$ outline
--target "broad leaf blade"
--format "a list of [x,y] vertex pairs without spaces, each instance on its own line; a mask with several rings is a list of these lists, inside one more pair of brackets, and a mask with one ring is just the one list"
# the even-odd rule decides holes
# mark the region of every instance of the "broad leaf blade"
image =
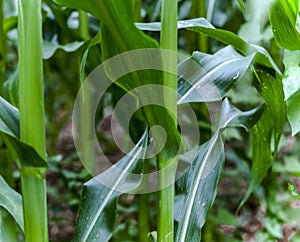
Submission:
[[299,6],[300,0],[276,0],[273,4],[270,11],[269,17],[272,27],[276,42],[283,48],[291,50],[300,50],[300,37],[299,26],[297,26],[299,19]]
[[[58,3],[79,9],[82,9],[91,13],[101,21],[101,41],[102,53],[104,61],[109,59],[114,56],[128,51],[149,48],[158,48],[158,43],[140,30],[136,28],[131,18],[131,3],[115,0],[84,1],[78,0],[57,0]],[[136,55],[132,58],[128,58],[117,67],[107,67],[104,63],[106,74],[119,86],[127,92],[137,87],[148,84],[153,84],[164,85],[162,72],[150,70],[144,70],[130,73],[115,81],[114,74],[116,69],[125,68],[131,70],[130,67],[134,66],[133,63],[142,63],[152,61],[160,61],[160,57],[150,55],[146,60],[140,56]],[[181,137],[177,129],[175,117],[165,108],[159,107],[155,105],[144,106],[146,121],[150,127],[157,125],[162,126],[167,133],[168,138],[164,147],[160,155],[162,160],[167,160],[176,156],[181,146]],[[156,103],[163,95],[163,90],[150,93],[144,93],[138,97],[140,102],[143,103],[143,100],[152,100],[152,103]],[[155,137],[158,142],[159,138]]]
[[[251,44],[246,41],[232,32],[225,30],[221,29],[217,29],[212,25],[204,18],[197,18],[195,19],[186,20],[178,21],[177,25],[178,29],[186,29],[207,35],[220,41],[224,43],[232,46],[244,55],[246,56],[257,52],[256,62],[267,67],[274,68],[276,72],[281,73],[279,69],[276,65],[268,52],[263,48],[259,46]],[[157,22],[153,23],[142,23],[136,24],[140,29],[150,31],[160,31],[161,27],[161,23]]]
[[292,129],[292,135],[294,135],[300,131],[300,113],[299,109],[300,103],[300,66],[299,68],[300,62],[300,51],[291,51],[285,50],[284,57],[285,72],[284,73],[283,82],[285,98],[287,106],[288,113],[288,119]]
[[207,214],[211,207],[216,196],[219,181],[224,160],[224,146],[221,133],[225,129],[229,127],[243,127],[248,130],[261,116],[263,109],[262,107],[246,112],[242,112],[234,107],[225,99],[223,103],[218,130],[211,139],[199,147],[196,157],[188,170],[176,183],[177,192],[175,200],[175,219],[177,224],[176,237],[175,242],[194,241],[199,241],[201,237],[201,229],[205,222]]
[[5,181],[1,175],[0,178],[0,206],[4,207],[12,216],[16,221],[22,230],[23,232],[24,230],[23,211],[22,202],[22,198],[20,194],[15,191],[11,188],[9,186]]
[[[47,162],[39,156],[39,154],[30,146],[23,142],[19,138],[19,114],[18,110],[7,102],[0,96],[0,134],[8,147],[10,151],[20,163],[19,166],[22,168],[39,167],[43,168],[47,167]],[[36,176],[41,176],[42,174],[36,170]]]
[[285,122],[286,112],[286,107],[284,101],[283,89],[281,80],[262,70],[257,69],[255,73],[257,80],[255,83],[257,89],[264,99],[266,105],[266,109],[258,123],[253,127],[251,132],[252,136],[252,159],[251,178],[249,187],[245,196],[239,207],[243,205],[257,186],[263,179],[271,165],[273,160],[277,153],[278,146]]
[[[148,133],[146,132],[140,140],[139,142],[128,155],[123,158],[116,164],[117,170],[110,168],[96,177],[85,183],[81,198],[81,202],[77,224],[75,230],[73,241],[108,241],[112,235],[115,224],[117,211],[117,202],[118,198],[121,194],[118,190],[126,191],[128,192],[139,187],[142,181],[142,175],[135,181],[128,180],[128,172],[136,174],[141,174],[143,170],[142,162],[139,160],[143,159],[148,140]],[[104,180],[110,185],[110,188],[99,182]]]
[[217,101],[221,99],[244,75],[251,65],[253,60],[254,60],[255,54],[244,57],[237,52],[231,47],[229,46],[224,48],[212,55],[203,54],[199,52],[194,52],[191,59],[186,60],[179,64],[178,69],[179,80],[178,81],[178,104],[189,102]]

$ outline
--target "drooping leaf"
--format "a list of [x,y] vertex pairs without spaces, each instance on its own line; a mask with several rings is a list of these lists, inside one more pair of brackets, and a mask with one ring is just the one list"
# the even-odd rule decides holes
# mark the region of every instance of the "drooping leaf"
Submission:
[[[243,39],[232,32],[225,30],[221,29],[217,29],[204,18],[199,18],[195,19],[178,21],[177,25],[178,29],[186,29],[207,35],[220,41],[224,43],[232,46],[244,55],[246,56],[257,52],[256,62],[260,64],[268,67],[273,68],[279,73],[281,73],[279,69],[276,65],[268,52],[263,48],[259,46],[252,44],[248,43]],[[137,25],[140,29],[150,31],[160,31],[161,27],[161,23],[157,22],[152,23],[138,23]]]
[[300,51],[291,51],[285,50],[283,62],[285,66],[285,70],[283,78],[283,83],[285,98],[287,106],[288,113],[288,119],[292,129],[292,135],[294,135],[300,131],[300,108],[299,110],[300,104],[300,66],[299,68],[300,62]]
[[82,57],[80,65],[80,79],[82,84],[85,78],[85,68],[88,56],[88,55],[90,48],[91,48],[101,43],[101,36],[99,32],[91,41],[89,44],[88,48],[87,48]]
[[277,154],[278,146],[285,122],[286,112],[286,106],[284,100],[282,81],[263,70],[257,69],[259,70],[254,70],[257,80],[254,84],[261,95],[264,98],[266,106],[265,111],[257,124],[251,129],[252,139],[252,156],[251,179],[247,192],[239,207],[243,205],[257,186],[263,179]]
[[138,174],[137,179],[130,179],[127,173],[140,174],[143,172],[143,166],[141,161],[145,154],[145,147],[147,146],[148,138],[148,134],[146,131],[145,133],[138,143],[132,150],[132,151],[113,166],[91,180],[84,184],[84,188],[81,197],[81,203],[77,223],[74,234],[73,241],[99,241],[104,242],[109,240],[112,235],[116,219],[117,211],[117,204],[118,198],[121,194],[121,192],[128,192],[139,187],[142,181],[142,176]]
[[[245,112],[242,112],[231,105],[226,98],[223,102],[220,116],[220,120],[217,131],[210,140],[199,147],[195,158],[187,171],[176,183],[175,211],[176,229],[176,242],[195,241],[199,241],[201,237],[201,229],[205,222],[207,214],[211,207],[215,198],[224,160],[224,146],[221,132],[228,127],[243,127],[249,130],[260,117],[263,110],[262,106],[256,109]],[[191,161],[185,161],[189,163]]]
[[[19,113],[17,109],[6,101],[0,96],[0,134],[8,147],[11,153],[12,153],[19,163],[20,168],[40,167],[43,168],[47,167],[47,162],[39,156],[39,154],[30,146],[23,142],[19,138]],[[36,170],[36,175],[41,176],[38,170]]]
[[178,104],[186,102],[207,102],[221,100],[224,96],[244,75],[251,65],[254,60],[255,54],[250,55],[245,57],[236,52],[232,47],[228,46],[212,55],[203,54],[199,52],[194,52],[191,59],[188,59],[179,64],[178,69],[179,80],[178,81]]
[[272,26],[273,33],[276,41],[280,47],[291,50],[300,50],[300,44],[299,13],[299,8],[300,0],[275,0],[271,8],[269,16],[270,22]]
[[66,52],[73,52],[79,49],[85,43],[83,42],[79,42],[77,41],[63,45],[57,44],[55,44],[49,41],[45,41],[44,39],[43,46],[43,59],[49,59],[54,55],[57,50],[61,49],[65,51]]
[[22,230],[23,232],[24,230],[23,212],[22,201],[22,196],[11,188],[9,186],[5,181],[1,175],[0,178],[0,206],[5,208],[12,216],[16,221]]

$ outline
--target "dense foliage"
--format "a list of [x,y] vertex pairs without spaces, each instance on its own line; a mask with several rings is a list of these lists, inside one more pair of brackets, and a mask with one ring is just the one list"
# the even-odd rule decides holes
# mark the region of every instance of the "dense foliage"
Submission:
[[[0,0],[0,241],[159,241],[298,241],[300,237],[300,211],[299,207],[300,175],[299,131],[300,127],[300,37],[299,0],[226,0],[222,1],[188,0],[123,0]],[[103,168],[99,162],[107,159],[115,165]],[[157,147],[157,155],[149,156],[150,147]],[[118,138],[125,142],[125,151],[114,138]],[[100,144],[103,154],[97,151]]]

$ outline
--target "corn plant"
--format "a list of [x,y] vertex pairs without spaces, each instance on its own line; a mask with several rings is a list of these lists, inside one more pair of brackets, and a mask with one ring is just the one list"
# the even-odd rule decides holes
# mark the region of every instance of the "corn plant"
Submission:
[[[247,20],[240,32],[240,36],[229,30],[217,28],[212,24],[212,2],[199,0],[187,1],[191,4],[190,19],[178,20],[178,0],[162,0],[156,9],[160,10],[160,22],[141,22],[140,12],[143,1],[97,0],[66,0],[44,1],[43,5],[49,8],[63,33],[60,45],[42,38],[42,2],[38,0],[24,1],[18,0],[18,70],[15,77],[7,80],[2,91],[10,102],[0,97],[0,135],[3,151],[1,165],[8,164],[7,169],[1,169],[0,178],[0,241],[16,241],[15,220],[24,235],[26,241],[48,241],[48,229],[45,179],[47,166],[52,164],[46,155],[44,92],[51,98],[44,87],[44,79],[51,78],[43,71],[43,59],[48,69],[47,60],[55,60],[55,53],[60,49],[68,53],[75,52],[74,65],[74,83],[65,85],[70,89],[71,100],[75,99],[72,119],[74,138],[79,157],[87,170],[93,177],[83,185],[73,241],[108,241],[114,236],[120,196],[127,193],[138,194],[138,226],[139,241],[200,241],[203,227],[215,200],[225,160],[224,133],[232,127],[243,128],[251,134],[251,174],[249,186],[238,210],[243,206],[265,177],[276,157],[286,118],[290,123],[293,136],[299,132],[299,51],[300,47],[299,26],[299,0],[288,1],[274,0],[268,4],[268,16],[264,17],[265,12],[251,16],[251,1],[238,1],[239,10]],[[97,102],[110,91],[113,97],[115,107],[124,112],[116,115],[123,129],[130,130],[135,142],[129,151],[118,162],[101,173],[97,173],[97,158],[102,156],[96,150],[98,141],[94,131]],[[258,17],[269,22],[276,42],[284,51],[283,61],[273,59],[271,54],[261,46],[261,40],[247,35],[247,28],[257,28],[250,24]],[[202,143],[198,137],[199,125],[198,117],[192,120],[196,141],[191,145],[186,139],[181,121],[180,110],[187,106],[194,114],[198,108],[203,115],[205,105],[209,108],[205,116],[213,122],[208,125],[209,134]],[[255,89],[263,102],[255,106],[250,104],[244,112],[234,105],[228,97],[237,84],[245,81]],[[0,0],[0,83],[7,79],[6,45],[7,38],[6,33],[15,27],[16,19],[4,19],[3,2]],[[157,192],[157,223],[154,232],[149,228],[149,192]],[[68,12],[78,12],[78,30],[70,30],[64,22]],[[21,180],[21,194],[13,190],[13,159],[17,165]],[[178,54],[178,34],[185,30],[187,50],[194,53]],[[89,24],[90,18],[95,18],[100,24],[93,38]],[[55,114],[47,113],[50,127],[48,132],[55,134]],[[223,44],[221,48],[209,54],[211,39]],[[133,109],[137,111],[128,125],[124,117]],[[147,149],[151,146],[157,147],[156,154],[149,158]],[[148,180],[148,174],[154,166],[157,175]],[[293,196],[299,196],[291,183],[289,188]],[[53,155],[55,148],[50,144],[49,153]],[[285,67],[283,74],[278,64]],[[93,72],[86,76],[94,68]]]

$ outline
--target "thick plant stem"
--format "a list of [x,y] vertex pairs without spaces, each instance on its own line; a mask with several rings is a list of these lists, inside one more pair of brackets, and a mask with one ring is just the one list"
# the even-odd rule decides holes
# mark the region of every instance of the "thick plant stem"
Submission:
[[[162,24],[161,37],[161,48],[166,49],[172,51],[177,51],[178,38],[177,27],[177,0],[162,0],[162,15],[161,20]],[[176,108],[177,94],[176,96],[177,86],[177,76],[166,72],[164,74],[164,86],[168,87],[174,90],[174,95],[165,95],[165,105],[175,116],[177,111]],[[169,66],[174,73],[176,73],[177,67],[177,60],[171,55],[163,57],[163,66]]]
[[[42,27],[41,4],[41,0],[19,0],[18,5],[18,31],[19,35],[18,39],[19,63],[19,69],[20,123],[21,139],[28,144],[35,148],[35,149],[44,159],[46,155],[45,146],[45,129],[44,106],[43,71],[42,52]],[[22,168],[21,175],[23,201],[25,232],[25,238],[27,242],[36,241],[42,242],[48,240],[47,210],[46,197],[45,169],[31,168]]]
[[[177,163],[175,157],[168,160],[162,160],[160,156],[158,156],[158,167],[161,172],[158,179],[160,188],[159,193],[158,220],[158,241],[165,242],[174,242],[174,200],[175,192],[174,185],[166,186],[166,184],[174,184],[175,180],[175,175]],[[173,51],[177,51],[177,44],[178,40],[177,31],[177,10],[178,12],[177,0],[162,0],[162,15],[161,23],[162,21],[161,40],[161,48]],[[175,117],[177,112],[177,97],[176,93],[177,87],[177,75],[164,72],[164,86],[174,90],[173,95],[167,94],[164,95],[165,105],[168,110],[172,112]],[[168,65],[174,73],[177,73],[177,60],[170,55],[168,56],[163,56],[163,63],[164,67]],[[171,169],[166,169],[166,167],[171,167]]]

